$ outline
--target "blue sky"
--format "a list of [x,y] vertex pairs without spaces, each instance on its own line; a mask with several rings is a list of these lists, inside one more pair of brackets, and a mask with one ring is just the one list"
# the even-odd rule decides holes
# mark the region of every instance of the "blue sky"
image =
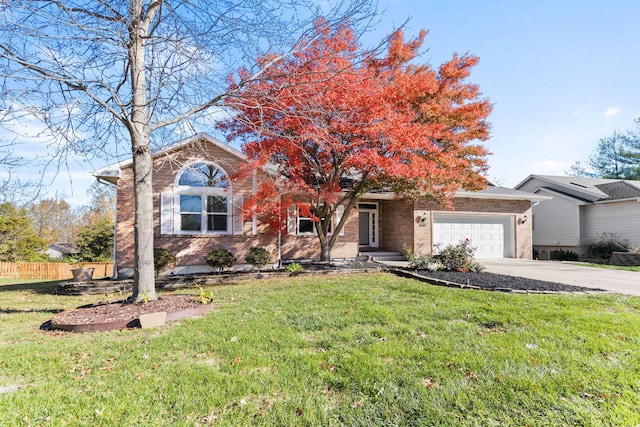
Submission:
[[[489,119],[492,124],[492,137],[484,145],[493,153],[489,158],[489,178],[502,185],[512,187],[531,174],[562,174],[576,161],[586,164],[600,139],[616,131],[635,129],[634,119],[640,116],[640,0],[581,1],[569,0],[467,0],[459,1],[437,0],[380,0],[380,9],[386,9],[376,30],[364,39],[373,44],[410,17],[405,31],[408,36],[414,36],[423,28],[429,31],[424,47],[428,49],[419,60],[436,67],[454,54],[467,52],[480,56],[480,63],[473,71],[469,81],[478,84],[482,92],[495,106]],[[108,162],[85,162],[81,159],[71,159],[68,170],[60,171],[48,195],[58,195],[75,204],[86,203],[85,192],[94,180],[90,172]]]
[[402,23],[407,15],[413,16],[407,27],[407,34],[416,34],[422,27],[429,31],[425,44],[428,50],[423,59],[436,66],[450,58],[453,52],[469,52],[481,58],[469,80],[478,84],[482,92],[495,105],[489,120],[492,124],[492,138],[484,144],[493,154],[489,159],[489,177],[506,186],[513,187],[530,174],[562,174],[576,161],[586,164],[601,138],[614,132],[635,129],[634,119],[640,116],[640,2],[636,0],[595,1],[591,0],[489,0],[485,1],[407,0],[389,0],[379,3],[387,9],[381,31]]

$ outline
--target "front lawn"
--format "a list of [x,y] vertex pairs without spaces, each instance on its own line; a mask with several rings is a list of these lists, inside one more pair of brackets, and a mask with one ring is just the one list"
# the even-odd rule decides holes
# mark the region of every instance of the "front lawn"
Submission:
[[39,324],[49,320],[54,312],[101,299],[48,295],[37,285],[0,285],[0,426],[124,425],[309,426],[509,426],[640,425],[640,298],[614,295],[529,295],[441,288],[387,274],[361,274],[259,281],[213,287],[219,306],[203,318],[186,319],[158,329],[127,330],[81,334],[38,331]]
[[619,270],[630,271],[640,272],[640,266],[622,266],[605,264],[591,263],[581,263],[580,265],[591,267],[609,269]]

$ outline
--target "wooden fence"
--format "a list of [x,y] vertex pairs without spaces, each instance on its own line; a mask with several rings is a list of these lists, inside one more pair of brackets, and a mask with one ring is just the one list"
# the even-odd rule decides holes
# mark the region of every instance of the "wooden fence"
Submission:
[[[40,263],[16,262],[0,262],[0,278],[23,279],[63,280],[72,278],[71,269],[79,266],[66,263],[48,263],[44,262]],[[113,263],[95,262],[85,262],[80,266],[88,268],[94,268],[93,278],[98,279],[112,276]]]

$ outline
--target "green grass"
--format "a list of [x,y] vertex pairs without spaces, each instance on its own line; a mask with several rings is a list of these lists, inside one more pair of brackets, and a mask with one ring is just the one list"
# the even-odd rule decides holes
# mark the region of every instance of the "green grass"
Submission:
[[592,263],[580,263],[580,265],[591,267],[609,269],[618,270],[631,271],[640,272],[640,266],[621,266],[604,264]]
[[613,295],[526,295],[441,288],[386,274],[366,274],[321,278],[298,277],[285,280],[258,281],[212,288],[220,306],[203,318],[186,319],[157,329],[111,331],[83,334],[42,332],[37,328],[57,311],[93,301],[100,297],[71,297],[48,295],[52,284],[0,285],[0,387],[19,386],[20,390],[0,394],[0,426],[155,425],[372,426],[627,426],[640,424],[640,298]]

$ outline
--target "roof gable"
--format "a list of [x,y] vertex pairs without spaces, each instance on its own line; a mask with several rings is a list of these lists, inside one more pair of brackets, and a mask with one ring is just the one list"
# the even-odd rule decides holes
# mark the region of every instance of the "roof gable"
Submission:
[[532,186],[549,190],[586,202],[594,203],[640,197],[640,181],[636,181],[615,179],[577,177],[556,176],[546,175],[531,175],[514,187],[517,189],[523,188],[533,191]]
[[[245,160],[246,156],[240,151],[205,133],[199,133],[195,135],[184,139],[152,152],[152,159],[162,155],[168,155],[178,151],[196,142],[203,142],[214,145],[241,160]],[[125,168],[130,167],[133,163],[133,158],[129,159],[106,166],[93,172],[93,174],[97,179],[106,181],[115,184],[120,177],[120,171]]]

